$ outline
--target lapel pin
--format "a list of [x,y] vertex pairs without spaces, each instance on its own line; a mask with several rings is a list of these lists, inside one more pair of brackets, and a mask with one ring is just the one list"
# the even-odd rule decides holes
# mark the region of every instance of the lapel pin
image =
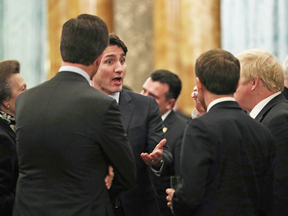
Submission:
[[163,127],[163,132],[166,133],[167,129],[167,127]]

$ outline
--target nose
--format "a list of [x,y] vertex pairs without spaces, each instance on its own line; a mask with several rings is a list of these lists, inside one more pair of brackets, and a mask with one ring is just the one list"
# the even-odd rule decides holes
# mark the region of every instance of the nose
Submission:
[[115,72],[118,73],[123,73],[124,69],[123,64],[122,66],[121,62],[118,62],[115,67]]

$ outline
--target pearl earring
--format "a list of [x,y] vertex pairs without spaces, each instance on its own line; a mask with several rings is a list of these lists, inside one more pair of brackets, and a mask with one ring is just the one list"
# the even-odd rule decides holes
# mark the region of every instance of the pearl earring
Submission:
[[9,103],[7,106],[7,109],[9,109],[10,105],[9,107]]

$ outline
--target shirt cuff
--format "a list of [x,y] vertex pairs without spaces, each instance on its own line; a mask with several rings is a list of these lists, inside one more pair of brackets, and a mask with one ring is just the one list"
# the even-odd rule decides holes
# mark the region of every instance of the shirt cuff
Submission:
[[160,177],[161,173],[162,175],[164,164],[164,160],[161,160],[160,164],[161,162],[161,164],[159,168],[158,169],[154,167],[150,166],[150,167],[154,174],[158,177]]

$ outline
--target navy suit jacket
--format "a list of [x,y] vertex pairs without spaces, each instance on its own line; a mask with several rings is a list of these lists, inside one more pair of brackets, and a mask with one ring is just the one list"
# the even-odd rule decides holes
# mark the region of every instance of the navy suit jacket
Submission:
[[167,202],[166,198],[167,194],[165,192],[167,188],[170,188],[170,176],[176,175],[180,175],[180,156],[182,140],[184,132],[187,122],[187,120],[182,117],[172,110],[163,122],[164,128],[163,127],[164,136],[167,140],[166,144],[170,149],[172,153],[174,161],[174,166],[170,171],[165,173],[160,177],[153,175],[152,176],[153,183],[156,189],[158,196],[158,202],[160,210],[162,216],[172,216],[171,209],[167,207]]
[[[128,139],[134,153],[135,161],[137,169],[137,181],[134,189],[129,191],[120,193],[117,197],[121,200],[123,210],[126,216],[160,216],[157,200],[157,195],[150,176],[149,171],[150,167],[146,165],[140,155],[141,153],[146,152],[151,153],[158,143],[164,138],[162,128],[163,128],[162,121],[158,105],[154,98],[145,96],[129,91],[123,89],[120,93],[119,103],[120,111],[122,116],[124,128],[127,134]],[[172,157],[171,152],[164,146],[163,154],[164,166],[164,171],[171,169]]]
[[202,216],[251,215],[264,215],[271,212],[273,183],[273,162],[275,151],[275,147],[272,136],[268,128],[253,119],[244,112],[239,106],[237,102],[229,101],[218,103],[212,107],[210,111],[199,117],[189,121],[186,127],[182,145],[181,158],[181,167],[182,185],[175,191],[172,201],[174,212],[176,216]]
[[8,123],[4,120],[0,118],[0,216],[11,216],[13,208],[15,193],[16,184],[18,176],[18,162],[16,152],[16,148],[15,133],[10,127]]
[[273,215],[285,215],[288,211],[288,103],[282,93],[271,100],[260,112],[255,119],[259,121],[268,127],[273,135],[276,148],[275,160],[274,177],[274,208]]
[[114,179],[118,182],[122,190],[133,188],[136,176],[133,152],[129,144],[122,124],[121,115],[116,101],[89,85],[88,81],[81,75],[73,72],[64,71],[58,73],[50,80],[20,94],[16,101],[16,125],[17,151],[19,162],[19,176],[16,189],[16,197],[13,212],[14,216],[52,215],[57,216],[69,215],[80,216],[88,215],[99,216],[113,215],[112,205],[104,180],[107,174],[109,163],[113,166],[115,175]]

